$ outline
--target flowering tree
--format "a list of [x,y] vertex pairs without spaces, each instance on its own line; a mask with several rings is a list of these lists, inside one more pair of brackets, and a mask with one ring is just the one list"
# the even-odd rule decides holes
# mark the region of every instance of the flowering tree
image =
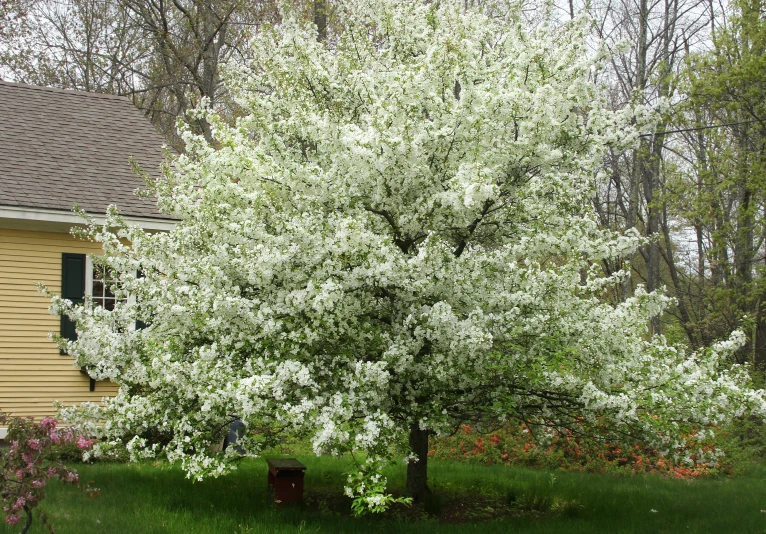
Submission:
[[605,112],[591,78],[599,59],[584,46],[585,22],[527,32],[515,19],[461,11],[454,3],[348,0],[339,9],[345,28],[322,42],[288,15],[281,26],[264,30],[253,44],[254,63],[228,66],[226,81],[244,113],[231,128],[210,112],[216,145],[187,133],[187,154],[175,158],[173,170],[152,186],[162,209],[180,219],[174,232],[150,234],[122,224],[113,209],[104,228],[91,227],[90,236],[102,242],[118,296],[134,296],[110,311],[87,304],[76,308],[57,298],[53,306],[77,320],[79,340],[63,344],[94,377],[120,383],[118,396],[83,411],[92,418],[105,417],[106,442],[124,442],[136,457],[163,452],[195,478],[223,473],[238,453],[231,448],[217,454],[212,448],[235,413],[249,429],[241,447],[253,455],[288,431],[309,436],[317,453],[364,452],[369,459],[349,481],[348,493],[370,509],[381,509],[389,500],[379,473],[380,460],[408,452],[408,489],[416,499],[428,492],[426,473],[429,434],[451,432],[460,422],[515,419],[536,427],[643,437],[667,450],[677,449],[692,430],[700,440],[715,425],[744,412],[766,415],[764,393],[747,388],[747,369],[729,365],[729,357],[745,340],[741,333],[694,355],[646,333],[647,320],[662,311],[668,299],[641,291],[617,306],[598,298],[626,274],[602,275],[598,262],[627,255],[639,244],[636,235],[616,235],[597,226],[588,206],[605,146],[634,143],[637,133],[626,125],[642,110],[619,115]]

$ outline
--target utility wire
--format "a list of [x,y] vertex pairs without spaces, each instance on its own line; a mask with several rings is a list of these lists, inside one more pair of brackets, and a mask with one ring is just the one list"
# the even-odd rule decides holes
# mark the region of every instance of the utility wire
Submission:
[[762,119],[754,119],[750,120],[730,123],[726,123],[689,128],[656,132],[652,133],[640,134],[639,137],[651,137],[657,135],[661,135],[677,133],[682,133],[723,127],[741,125],[765,121]]

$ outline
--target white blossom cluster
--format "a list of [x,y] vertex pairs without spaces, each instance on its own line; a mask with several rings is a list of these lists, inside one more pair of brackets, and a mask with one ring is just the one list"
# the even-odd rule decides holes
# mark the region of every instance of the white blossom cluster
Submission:
[[309,437],[317,454],[359,451],[378,459],[400,454],[410,425],[445,433],[461,421],[519,419],[548,426],[591,425],[644,437],[671,451],[678,447],[691,424],[704,431],[744,412],[766,416],[765,392],[748,389],[746,368],[731,365],[731,354],[745,341],[742,333],[694,355],[646,333],[647,321],[667,307],[668,298],[639,290],[633,298],[614,306],[601,297],[627,274],[602,275],[598,262],[631,254],[640,243],[636,234],[618,235],[598,227],[589,208],[605,147],[635,142],[630,113],[607,113],[590,75],[601,60],[585,47],[585,21],[530,31],[512,17],[487,17],[448,1],[428,3],[387,0],[345,0],[339,8],[345,27],[327,42],[317,42],[315,30],[287,17],[280,26],[263,30],[252,44],[253,64],[227,66],[225,83],[244,114],[231,127],[209,110],[216,146],[187,132],[186,151],[153,187],[161,209],[180,220],[169,233],[150,233],[122,224],[113,209],[104,228],[91,228],[91,237],[104,243],[105,260],[118,277],[116,294],[133,297],[109,311],[86,304],[79,308],[57,299],[53,306],[77,320],[79,339],[66,347],[94,377],[119,383],[119,395],[104,402],[102,431],[113,443],[124,442],[135,457],[164,453],[195,478],[224,473],[238,453],[211,449],[236,413],[249,430],[241,444],[252,456],[287,432]]

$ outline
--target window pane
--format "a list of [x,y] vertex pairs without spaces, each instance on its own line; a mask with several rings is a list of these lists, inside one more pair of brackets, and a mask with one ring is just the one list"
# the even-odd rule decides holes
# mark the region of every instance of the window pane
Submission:
[[[94,279],[93,282],[93,288],[92,293],[94,300],[104,296],[104,285],[102,281]],[[94,275],[95,277],[95,272]]]
[[107,273],[107,269],[105,266],[101,265],[94,265],[94,269],[93,276],[94,279],[99,279],[103,280],[107,278],[108,277]]

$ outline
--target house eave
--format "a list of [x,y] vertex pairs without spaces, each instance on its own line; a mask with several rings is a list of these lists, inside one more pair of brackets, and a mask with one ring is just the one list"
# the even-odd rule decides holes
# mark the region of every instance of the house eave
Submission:
[[[65,211],[41,208],[34,208],[11,206],[0,206],[0,228],[67,233],[74,227],[81,227],[85,226],[83,219],[74,213]],[[173,229],[176,221],[160,218],[127,216],[122,216],[128,224],[134,224],[145,230],[152,231],[169,231]],[[106,216],[90,214],[96,224],[103,224]]]

